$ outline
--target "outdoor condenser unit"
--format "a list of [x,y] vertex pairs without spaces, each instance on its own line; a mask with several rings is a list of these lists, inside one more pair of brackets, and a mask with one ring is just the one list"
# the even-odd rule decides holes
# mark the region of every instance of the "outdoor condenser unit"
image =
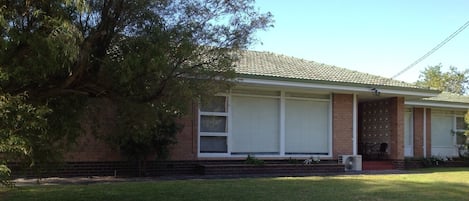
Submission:
[[338,162],[340,164],[344,164],[345,166],[345,171],[362,171],[362,156],[360,155],[339,155]]

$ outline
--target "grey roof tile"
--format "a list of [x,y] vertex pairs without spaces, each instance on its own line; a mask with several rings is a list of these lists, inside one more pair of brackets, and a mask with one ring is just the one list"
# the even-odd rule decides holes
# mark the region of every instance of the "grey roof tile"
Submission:
[[461,95],[448,92],[442,92],[442,93],[435,97],[425,98],[422,100],[427,101],[432,101],[445,102],[464,103],[469,104],[469,96]]
[[430,89],[421,87],[404,82],[383,77],[360,72],[348,69],[306,60],[267,52],[249,51],[241,51],[239,60],[235,69],[238,74],[242,75],[246,75],[266,77],[271,77],[283,79],[292,79],[324,82],[332,84],[352,84],[378,86],[419,89],[430,90]]

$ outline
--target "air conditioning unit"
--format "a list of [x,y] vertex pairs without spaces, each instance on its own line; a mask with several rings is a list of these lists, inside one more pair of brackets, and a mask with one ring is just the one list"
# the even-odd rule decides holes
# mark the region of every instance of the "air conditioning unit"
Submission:
[[345,171],[362,171],[362,156],[360,155],[339,155],[338,162],[340,164],[344,164],[345,166]]

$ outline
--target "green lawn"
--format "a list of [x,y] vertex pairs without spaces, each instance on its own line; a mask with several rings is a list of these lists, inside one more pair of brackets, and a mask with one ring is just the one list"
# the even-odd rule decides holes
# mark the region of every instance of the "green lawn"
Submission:
[[100,200],[152,200],[202,200],[206,201],[213,200],[240,200],[244,201],[257,200],[277,200],[281,201],[290,200],[300,201],[305,200],[345,200],[349,201],[358,200],[366,201],[397,200],[435,201],[450,200],[469,200],[469,168],[454,168],[450,169],[427,169],[409,174],[370,175],[327,176],[268,178],[212,180],[191,180],[169,181],[139,182],[83,185],[41,186],[19,187],[15,189],[0,189],[0,200],[17,201],[35,200],[62,201],[81,200],[85,201]]

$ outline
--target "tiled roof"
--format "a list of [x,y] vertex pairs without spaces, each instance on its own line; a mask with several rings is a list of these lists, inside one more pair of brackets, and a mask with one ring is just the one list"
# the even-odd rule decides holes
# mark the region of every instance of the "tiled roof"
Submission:
[[428,98],[424,98],[423,100],[428,101],[449,102],[460,103],[464,103],[469,104],[469,96],[466,96],[452,93],[446,92],[442,92],[442,93],[435,97]]
[[249,51],[242,51],[240,55],[240,59],[235,70],[241,77],[248,76],[265,77],[265,79],[274,78],[280,79],[297,80],[335,84],[351,84],[358,85],[405,88],[412,89],[429,90],[429,89],[419,87],[415,85],[383,77],[360,72],[334,66],[301,59],[267,52]]

